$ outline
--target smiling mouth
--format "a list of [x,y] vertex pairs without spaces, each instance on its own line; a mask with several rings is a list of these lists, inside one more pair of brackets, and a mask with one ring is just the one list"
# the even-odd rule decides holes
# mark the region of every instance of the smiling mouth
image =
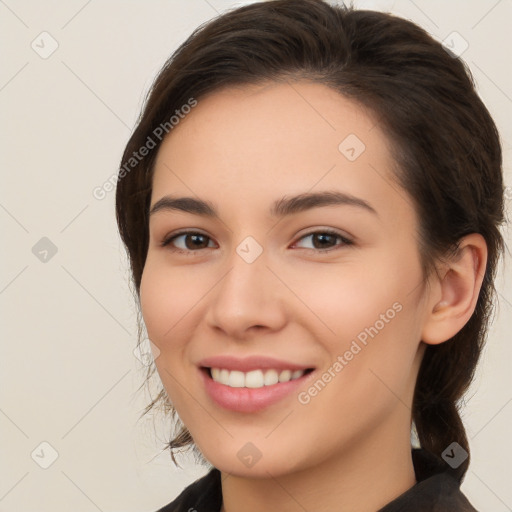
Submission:
[[262,388],[299,379],[304,376],[312,372],[313,368],[301,370],[296,370],[286,369],[282,370],[274,369],[257,369],[246,372],[224,369],[226,368],[204,367],[202,369],[207,375],[211,379],[215,382],[231,388],[246,388],[255,389]]

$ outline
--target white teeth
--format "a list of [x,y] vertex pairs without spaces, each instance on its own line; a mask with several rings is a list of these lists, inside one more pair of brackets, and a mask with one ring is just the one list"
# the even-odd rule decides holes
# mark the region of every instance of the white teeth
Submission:
[[219,371],[219,382],[225,383],[227,385],[229,381],[229,371],[225,369],[223,369]]
[[297,370],[292,373],[291,379],[294,380],[301,377],[302,376],[304,372],[301,370]]
[[283,370],[279,375],[279,382],[286,382],[290,380],[291,380],[292,372],[293,371],[287,370]]
[[245,387],[252,388],[259,388],[263,387],[264,383],[264,376],[261,370],[255,370],[249,372],[245,374]]
[[243,372],[237,371],[231,371],[229,375],[228,385],[231,387],[237,387],[235,388],[245,387],[245,375]]
[[266,370],[254,370],[246,373],[239,371],[230,371],[226,369],[215,368],[211,368],[211,376],[214,381],[235,388],[239,388],[243,387],[250,388],[260,388],[264,386],[270,386],[279,383],[286,382],[300,378],[305,374],[305,370],[285,370],[279,371],[274,369]]
[[271,370],[267,370],[267,371],[264,376],[264,385],[269,386],[269,385],[273,385],[279,382],[279,376],[277,371],[272,369]]

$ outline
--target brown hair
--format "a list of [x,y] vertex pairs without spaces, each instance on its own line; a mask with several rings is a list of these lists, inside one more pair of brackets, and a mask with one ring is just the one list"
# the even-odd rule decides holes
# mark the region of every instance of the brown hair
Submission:
[[[223,87],[272,81],[307,79],[326,85],[367,108],[377,116],[384,133],[388,134],[397,166],[396,178],[412,199],[420,220],[420,249],[425,277],[434,270],[436,260],[456,250],[458,241],[467,234],[480,232],[488,245],[488,261],[476,309],[467,324],[452,338],[444,343],[426,348],[415,388],[412,416],[421,446],[438,457],[455,440],[469,453],[468,441],[459,413],[459,402],[472,380],[488,327],[495,295],[494,276],[504,242],[498,228],[503,221],[503,184],[499,135],[488,111],[476,93],[471,73],[462,61],[446,51],[441,44],[412,22],[389,14],[331,5],[321,0],[275,0],[252,4],[226,13],[199,27],[166,62],[150,90],[136,128],[127,145],[122,160],[125,171],[119,173],[116,194],[116,212],[119,231],[128,253],[137,301],[148,247],[148,212],[151,198],[153,166],[159,145],[127,171],[126,163],[164,123],[192,97],[196,100]],[[171,449],[194,445],[189,432],[178,420],[163,388],[145,412],[160,403],[176,419],[179,432],[168,444]],[[455,474],[461,481],[469,464],[469,457]],[[153,365],[147,378],[156,370]]]

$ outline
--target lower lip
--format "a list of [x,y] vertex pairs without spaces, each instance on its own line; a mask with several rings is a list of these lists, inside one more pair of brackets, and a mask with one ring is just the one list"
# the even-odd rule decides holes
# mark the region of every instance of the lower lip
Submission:
[[298,389],[313,372],[308,373],[297,379],[285,382],[259,388],[235,388],[224,385],[213,380],[209,375],[207,371],[200,370],[206,390],[211,399],[218,405],[226,409],[239,412],[251,413],[260,411],[284,399]]

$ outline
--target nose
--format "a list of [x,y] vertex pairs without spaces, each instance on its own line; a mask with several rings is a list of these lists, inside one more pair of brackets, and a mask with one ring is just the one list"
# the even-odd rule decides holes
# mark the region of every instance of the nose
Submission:
[[264,251],[255,261],[248,262],[235,251],[232,252],[222,277],[210,295],[209,307],[205,317],[209,327],[221,332],[232,340],[245,341],[255,335],[259,335],[265,331],[272,332],[282,329],[287,321],[287,312],[285,306],[286,293],[283,284],[269,268],[267,259]]

